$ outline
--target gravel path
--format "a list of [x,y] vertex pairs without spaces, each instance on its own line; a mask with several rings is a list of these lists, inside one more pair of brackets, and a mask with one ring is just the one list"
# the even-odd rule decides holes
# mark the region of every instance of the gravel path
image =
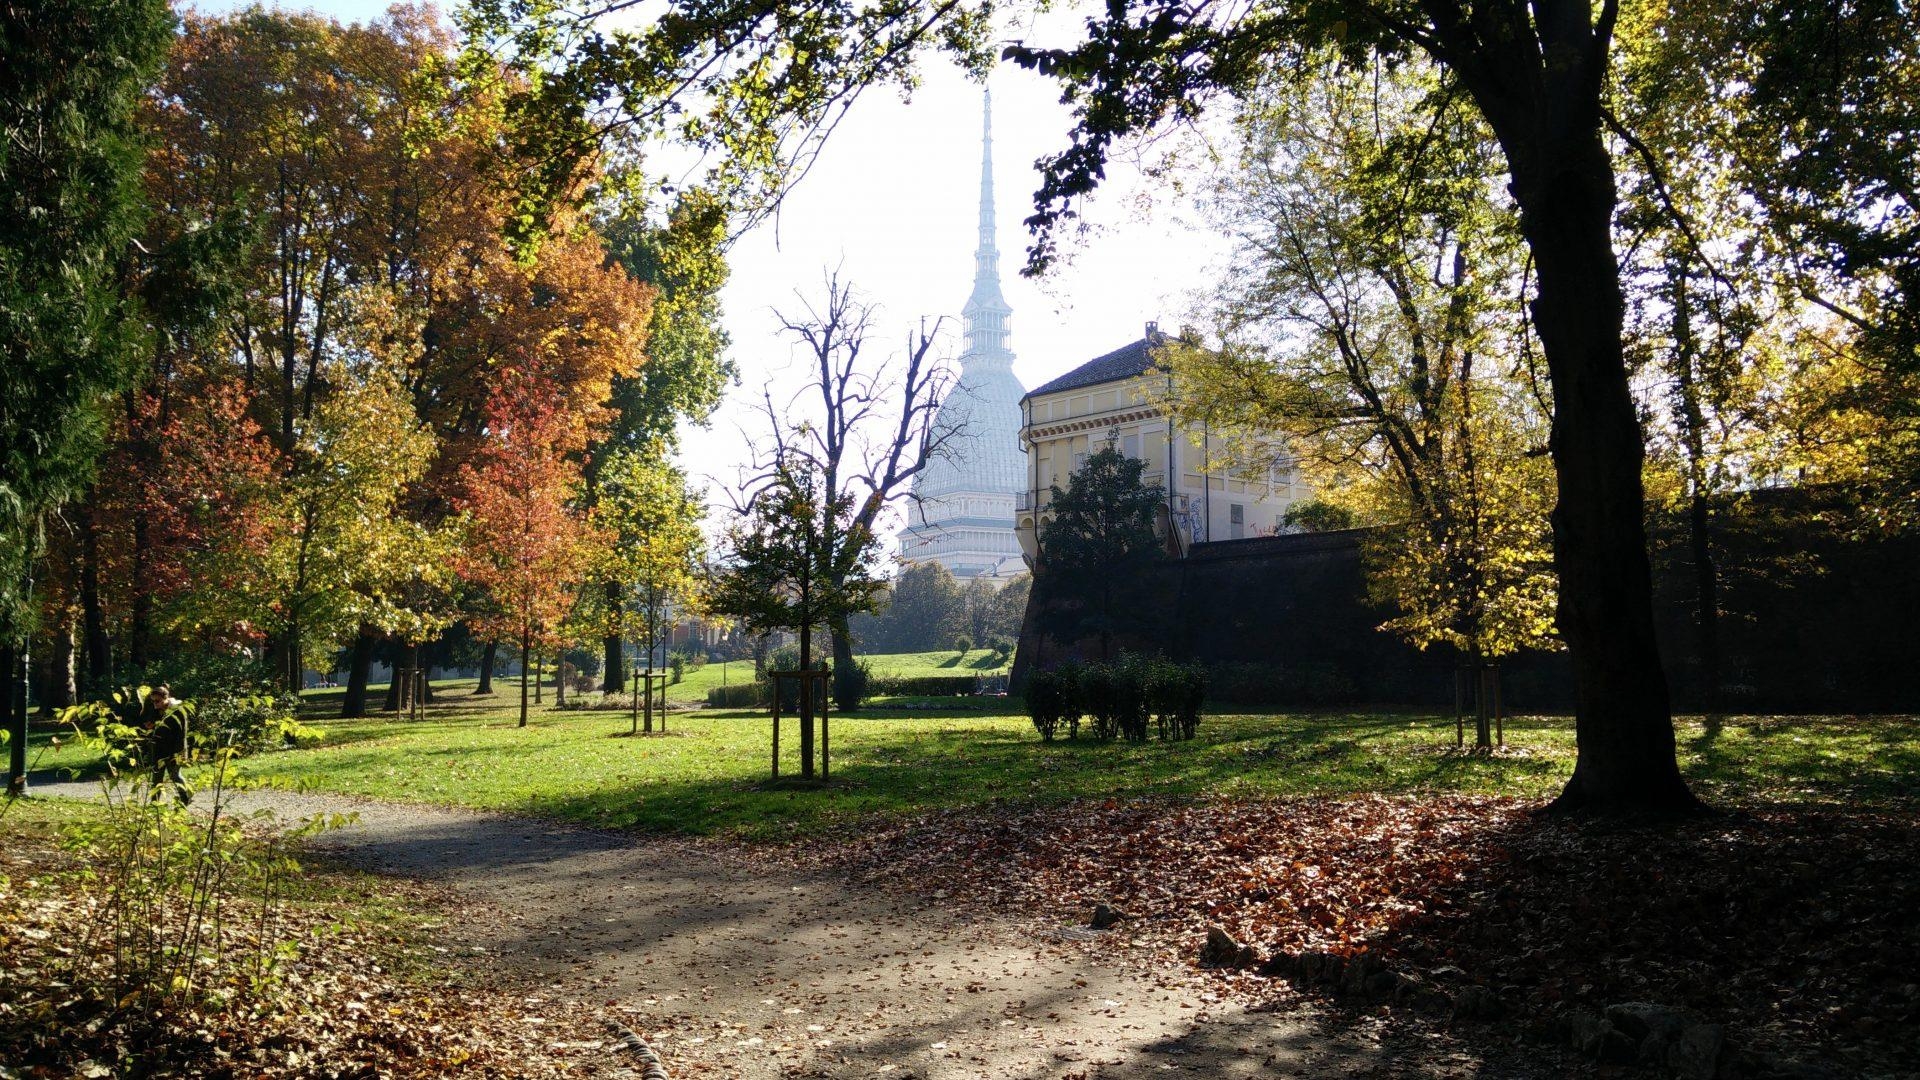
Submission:
[[[552,984],[554,994],[621,1018],[661,1052],[672,1076],[772,1077],[1002,1078],[1084,1080],[1183,1072],[1207,1077],[1516,1075],[1488,1062],[1440,1050],[1426,1040],[1381,1042],[1358,1031],[1340,1031],[1310,1011],[1258,1012],[1206,1001],[1190,988],[1160,985],[1057,944],[1014,922],[980,921],[942,907],[880,895],[835,876],[766,870],[689,844],[581,829],[534,819],[315,794],[246,791],[231,800],[238,813],[267,809],[286,820],[339,811],[358,813],[354,825],[319,836],[315,844],[362,868],[441,882],[475,901],[450,929],[474,962],[503,964]],[[37,787],[36,794],[97,798],[97,787],[53,784]]]

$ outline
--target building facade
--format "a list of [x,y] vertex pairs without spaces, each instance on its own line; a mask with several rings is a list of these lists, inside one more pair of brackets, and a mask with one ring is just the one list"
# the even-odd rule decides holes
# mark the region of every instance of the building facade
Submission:
[[991,106],[989,97],[984,118],[979,231],[974,284],[963,311],[965,345],[956,382],[942,402],[932,428],[934,452],[914,482],[907,527],[900,533],[900,561],[906,565],[937,562],[962,581],[974,578],[1003,581],[1023,569],[1015,527],[1015,503],[1022,486],[1023,468],[1020,440],[1022,386],[1012,372],[1014,356],[1010,343],[1011,309],[1001,291],[996,233],[991,145]]
[[1155,351],[1168,342],[1152,322],[1141,339],[1095,359],[1032,391],[1022,401],[1021,444],[1026,448],[1026,478],[1016,504],[1018,543],[1030,567],[1039,554],[1039,533],[1046,520],[1051,487],[1062,487],[1087,457],[1110,443],[1126,455],[1144,461],[1143,482],[1163,488],[1167,497],[1155,524],[1171,555],[1185,556],[1195,544],[1276,535],[1283,529],[1287,507],[1311,494],[1291,467],[1278,467],[1260,476],[1222,469],[1209,460],[1224,449],[1207,431],[1173,425],[1156,401],[1156,391],[1164,392],[1167,376],[1155,366]]

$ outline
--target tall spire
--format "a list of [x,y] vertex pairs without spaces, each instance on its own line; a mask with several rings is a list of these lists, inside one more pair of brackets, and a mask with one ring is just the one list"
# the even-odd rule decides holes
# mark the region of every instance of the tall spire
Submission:
[[1000,285],[992,162],[991,95],[988,89],[984,94],[978,248],[976,252],[976,272],[972,292],[963,311],[968,345],[968,359],[1011,365],[1012,355],[1007,347],[1011,310],[1003,296]]

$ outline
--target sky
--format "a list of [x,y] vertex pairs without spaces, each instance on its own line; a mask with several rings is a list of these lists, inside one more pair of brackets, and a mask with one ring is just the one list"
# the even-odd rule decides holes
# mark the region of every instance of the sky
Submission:
[[[877,343],[893,353],[922,318],[948,318],[947,352],[957,355],[960,342],[958,313],[970,290],[977,231],[982,90],[944,57],[929,56],[910,99],[884,86],[864,94],[829,140],[814,167],[786,199],[778,218],[740,238],[730,253],[732,277],[723,300],[740,382],[708,427],[684,429],[682,463],[696,479],[732,485],[749,457],[745,434],[766,427],[754,406],[766,386],[783,402],[800,384],[793,344],[779,333],[774,311],[795,309],[800,295],[819,296],[823,275],[834,270],[877,308]],[[1175,327],[1221,253],[1218,243],[1186,225],[1196,216],[1171,191],[1122,161],[1111,166],[1107,183],[1083,211],[1084,231],[1063,245],[1065,264],[1037,282],[1018,275],[1027,240],[1022,224],[1039,180],[1032,163],[1066,145],[1071,119],[1051,82],[1003,64],[989,78],[994,104],[994,150],[1003,290],[1011,306],[1015,374],[1030,388],[1140,337],[1149,319]],[[385,0],[322,0],[293,6],[353,22],[384,12]],[[1061,39],[1079,24],[1070,11],[1055,11],[1044,26],[1008,25],[1004,36]],[[239,3],[200,3],[207,12],[240,7]],[[716,487],[708,502],[725,503]]]

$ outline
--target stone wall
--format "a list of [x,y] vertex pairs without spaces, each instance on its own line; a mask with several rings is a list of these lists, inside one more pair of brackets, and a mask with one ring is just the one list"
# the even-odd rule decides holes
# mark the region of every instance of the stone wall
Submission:
[[[1920,538],[1854,536],[1804,493],[1760,493],[1719,510],[1716,533],[1722,580],[1722,688],[1726,707],[1739,711],[1786,712],[1920,711]],[[1135,635],[1114,645],[1207,663],[1221,684],[1265,681],[1272,691],[1258,696],[1275,705],[1338,703],[1451,707],[1456,656],[1444,646],[1420,651],[1376,629],[1389,615],[1366,602],[1360,530],[1218,542],[1197,547],[1188,559],[1162,564],[1141,591],[1154,633]],[[1658,629],[1677,708],[1698,710],[1707,699],[1696,652],[1693,575],[1684,528],[1658,519],[1652,523]],[[1502,666],[1503,699],[1509,711],[1563,711],[1572,707],[1571,670],[1562,652],[1511,656]],[[1097,654],[1097,643],[1045,641],[1037,628],[1041,607],[1062,602],[1038,574],[1012,676],[1017,687],[1030,668]]]

